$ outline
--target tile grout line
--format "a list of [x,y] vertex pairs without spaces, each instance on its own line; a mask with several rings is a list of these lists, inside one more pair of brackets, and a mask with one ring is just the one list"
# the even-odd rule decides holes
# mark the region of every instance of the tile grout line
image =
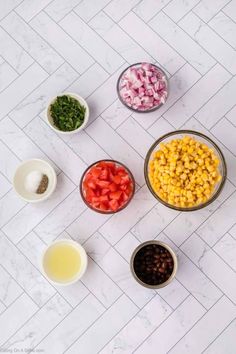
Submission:
[[21,0],[21,2],[20,3],[15,6],[17,7],[15,7],[9,11],[6,15],[3,16],[5,17],[0,18],[0,22],[6,18],[13,10],[14,12],[14,9],[21,5],[24,1],[25,0]]
[[[113,245],[108,241],[110,240],[106,240],[102,233],[101,234],[98,230],[96,233],[100,233],[99,234],[103,239],[104,241],[108,243],[110,247],[108,251],[107,252],[111,249],[113,249],[115,252],[119,254],[122,259],[129,265],[129,262],[127,260],[120,252],[116,247],[116,246],[123,238],[124,237],[128,234],[126,232],[126,235],[122,237],[122,239],[118,241],[115,245]],[[166,301],[160,294],[158,294],[160,298],[162,298],[163,302],[164,300],[166,304],[173,310],[175,309],[168,303]],[[154,295],[152,295],[154,296],[150,299],[152,299],[156,296]],[[130,231],[128,231],[128,233],[133,233]],[[91,256],[90,257],[95,261]],[[93,233],[93,235],[91,237],[95,235]],[[87,239],[85,243],[88,241]],[[138,304],[137,306],[139,307]]]
[[[48,72],[47,71],[35,58],[32,57],[32,56],[29,52],[25,50],[21,44],[2,26],[1,21],[0,22],[0,27],[4,32],[8,34],[11,39],[16,43],[17,43],[22,50],[29,55],[29,56],[33,61],[32,65],[36,62],[41,68],[46,74],[47,72],[48,77],[52,74]],[[21,74],[23,73],[19,73],[19,76],[23,75]],[[25,72],[27,70],[26,68]]]
[[191,262],[192,263],[203,273],[210,282],[212,282],[219,291],[233,304],[235,305],[235,302],[220,288],[219,287],[204,271],[200,268],[199,267],[185,252],[181,249],[180,250]]
[[[216,209],[211,212],[210,215],[209,215],[205,218],[204,219],[194,230],[185,240],[178,245],[173,241],[172,241],[178,248],[182,247],[183,244],[195,233],[197,233],[198,229],[203,226],[204,223],[212,216],[213,216],[214,213],[217,212],[220,207],[235,193],[236,193],[236,192],[235,188],[234,191],[218,205]],[[168,236],[167,234],[168,238],[171,238]],[[208,246],[210,247],[209,244]]]
[[[51,0],[48,4],[41,9],[28,20],[28,22],[26,22],[25,18],[23,17],[21,17],[23,16],[16,11],[16,10],[19,6],[18,5],[15,9],[14,7],[14,12],[16,12],[18,16],[20,16],[26,23],[30,22],[32,20],[37,16],[38,16],[38,14],[46,8],[52,3],[56,0]],[[26,1],[24,0],[21,2]]]
[[[212,54],[205,49],[195,38],[193,35],[193,37],[181,27],[180,26],[180,25],[176,23],[165,13],[166,16],[180,28],[180,30],[181,30],[191,39],[200,47],[202,48],[202,50],[206,52],[214,61],[220,65],[232,76],[234,75],[229,70],[225,68],[223,64],[219,62],[216,58],[212,56]],[[206,25],[208,25],[202,19],[193,12],[191,11],[196,17]],[[181,20],[187,15],[189,14],[188,12],[188,14],[184,15],[182,19]],[[210,28],[209,25],[208,27]],[[227,45],[227,42],[226,43]],[[205,74],[204,75],[205,77]]]
[[129,322],[124,325],[109,341],[101,348],[97,354],[101,353],[104,348],[111,343],[116,336],[120,336],[119,335],[125,327],[129,325],[130,322],[137,317],[140,313],[153,299],[157,297],[157,298],[160,297],[162,301],[163,301],[170,307],[171,311],[169,315],[164,319],[161,322],[156,328],[157,329],[161,324],[165,322],[165,320],[176,310],[172,308],[171,307],[157,292],[146,304],[142,306],[139,310],[129,321]]
[[[0,346],[0,350],[1,348],[5,348],[4,346],[7,342],[11,340],[11,338],[15,336],[31,319],[39,312],[41,311],[44,306],[48,306],[46,305],[57,295],[55,292],[55,294],[51,296],[43,306],[37,309],[38,310],[24,322],[21,327],[19,327],[5,342]],[[27,296],[29,295],[25,292],[21,294],[16,300],[18,300],[22,295],[26,294]],[[11,306],[10,304],[9,308]]]
[[[139,15],[135,14],[143,23],[147,25],[150,30],[152,31],[164,42],[177,54],[183,59],[185,63],[187,63],[193,67],[193,65],[189,63],[189,61],[181,54],[169,43],[168,43],[166,39],[164,38],[152,28],[149,24],[150,23],[145,23],[141,17]],[[200,73],[198,69],[194,68],[201,76],[202,78],[205,74]],[[171,21],[177,25],[170,17],[166,15]],[[162,11],[161,9],[160,14]],[[211,66],[214,67],[214,66],[215,65]],[[178,68],[177,72],[179,70]]]
[[[100,38],[109,46],[122,58],[124,59],[125,63],[121,65],[124,65],[126,63],[130,64],[130,62],[128,62],[126,58],[121,54],[112,46],[111,45],[107,40],[100,35],[96,30],[92,28],[90,24],[91,20],[90,19],[87,23],[83,21],[83,19],[73,10],[72,12],[81,19],[81,21],[85,23],[96,35]],[[105,12],[105,13],[111,20],[111,17]],[[117,23],[113,21],[113,24],[116,25],[117,25]],[[149,56],[154,60],[155,60],[150,54]],[[130,36],[128,37],[132,39]],[[110,0],[112,1],[114,0]],[[102,10],[101,12],[103,12]]]
[[[0,57],[3,61],[4,62],[0,64],[0,65],[4,64],[5,61],[11,68],[17,76],[18,78],[21,74],[22,76],[22,73],[18,73],[18,71],[13,67],[11,63],[9,63],[9,61],[2,56],[2,52],[0,55]],[[9,85],[9,84],[4,88],[0,91],[1,94]],[[32,65],[31,63],[24,71],[23,69],[23,73]],[[11,83],[15,81],[15,79],[11,82]]]
[[[38,272],[46,282],[46,284],[55,290],[55,292],[53,295],[53,296],[57,293],[61,296],[68,305],[73,309],[73,306],[65,299],[63,295],[61,295],[53,284],[49,282],[40,269],[37,268],[31,261],[22,251],[18,246],[19,245],[14,244],[7,236],[3,230],[1,230],[8,242],[15,247],[20,254],[31,264],[32,268]],[[45,305],[43,304],[42,306],[38,305],[29,293],[23,287],[19,282],[15,280],[11,274],[7,271],[5,267],[1,264],[1,265],[3,268],[11,277],[19,286],[23,291],[23,292],[27,294],[37,306],[37,307],[41,308]]]
[[80,335],[69,345],[65,351],[63,351],[63,354],[67,352],[83,335],[100,319],[115,303],[116,305],[116,303],[122,296],[126,296],[123,292],[116,300],[112,305],[105,309],[103,313],[96,318]]
[[[21,289],[22,291],[21,296],[24,293],[31,299],[38,308],[40,308],[40,307],[31,296],[31,295],[27,293],[29,292],[26,292],[22,285],[14,278],[13,277],[2,263],[1,262],[1,266],[5,271],[16,283]],[[4,231],[1,231],[6,238],[7,238],[3,232]],[[10,305],[7,307],[8,308]]]
[[[56,290],[55,294],[57,294],[64,299],[65,303],[66,301],[67,303],[72,310],[73,311],[87,296],[87,295],[82,299],[79,302],[75,307],[67,300],[66,299],[56,287],[44,277],[44,275],[40,269],[41,268],[37,268],[32,262],[32,264],[42,275],[52,287]],[[88,291],[88,295],[91,294],[100,302],[103,307],[105,307],[103,303],[99,300],[95,294],[91,292],[89,288],[84,284],[82,280],[79,280]],[[35,230],[30,231],[33,232],[34,232],[41,242],[47,247],[49,245],[43,240],[42,240]],[[55,240],[59,239],[60,237],[64,232],[67,233],[68,237],[73,240],[73,239],[66,231],[62,231],[56,238]],[[19,249],[21,252],[26,258],[28,260],[31,262],[27,255],[26,255]],[[25,236],[24,238],[20,241],[24,240]],[[17,245],[20,243],[19,241]]]
[[190,292],[189,295],[180,303],[178,307],[165,318],[165,320],[152,331],[151,332],[145,339],[146,340],[144,340],[136,347],[134,352],[132,354],[136,352],[156,331],[163,323],[165,323],[172,314],[175,313],[175,312],[178,308],[179,307],[190,297],[192,296]]
[[[39,347],[40,343],[44,341],[53,331],[56,328],[68,317],[71,313],[91,295],[95,297],[93,293],[91,292],[89,292],[89,293],[80,303],[76,305],[76,307],[69,312],[52,330],[44,337],[43,338],[34,348],[31,349],[34,350],[38,345]],[[72,344],[78,340],[95,322],[104,314],[106,313],[108,309],[113,306],[124,294],[121,294],[112,305],[107,308],[99,301],[100,304],[104,307],[102,314],[89,325],[75,341],[66,349],[66,351],[70,348]],[[65,351],[64,352],[65,354]]]
[[[0,319],[2,315],[16,302],[17,302],[17,301],[22,295],[26,294],[32,301],[33,303],[33,301],[29,295],[24,291],[22,291],[9,305],[5,305],[5,303],[1,300],[0,299],[0,303],[4,305],[5,309],[0,313]],[[38,305],[35,302],[34,304],[38,307],[36,308],[40,309]],[[5,269],[2,265],[1,263],[2,268],[5,270]],[[13,277],[12,279],[15,281],[15,280]],[[0,345],[0,349],[1,347],[3,345]],[[4,346],[4,343],[3,344]]]
[[[163,5],[165,6],[163,7],[156,13],[152,16],[147,21],[148,22],[152,21],[155,16],[156,16],[167,7],[168,7],[168,6],[172,1],[173,0],[169,0],[167,4]],[[132,11],[136,14],[137,14],[136,11]],[[142,20],[146,23],[146,21],[145,22],[143,18]]]
[[216,338],[211,342],[209,344],[203,351],[201,354],[205,353],[208,348],[224,333],[235,320],[235,317],[217,336],[218,337],[214,337]]
[[[125,33],[127,33],[125,34],[129,36],[128,37],[144,50],[146,54],[147,53],[151,58],[153,58],[154,63],[155,62],[159,64],[158,65],[162,68],[164,68],[165,72],[169,74],[170,75],[171,75],[169,71],[161,64],[157,61],[157,59],[152,56],[145,48],[132,37],[128,34],[128,32],[121,27],[119,23],[119,22],[114,23]],[[107,16],[114,22],[112,18],[112,17],[108,16],[110,15],[106,13]],[[125,17],[127,14],[124,16]]]
[[227,112],[224,116],[223,118],[222,116],[222,120],[224,117],[226,121],[227,120],[232,126],[236,128],[236,122],[235,124],[232,122],[231,121],[228,117],[227,119],[227,114],[232,110],[236,108],[236,105],[234,105],[231,109],[231,110]]
[[[207,130],[208,133],[214,137],[217,141],[219,143],[225,148],[225,150],[235,157],[236,157],[236,154],[231,151],[225,144],[220,141],[218,137],[214,135],[211,131],[204,126],[198,119],[194,117],[194,114],[193,116],[189,118],[186,122],[181,125],[181,128],[185,126],[185,124],[193,118],[200,124],[203,129]],[[229,179],[228,175],[227,178],[230,182],[232,185],[236,187],[234,183],[230,180]]]
[[[226,69],[224,65],[218,61],[215,57],[213,57],[211,53],[207,50],[199,43],[198,42],[195,38],[193,35],[193,37],[181,27],[178,25],[179,28],[185,33],[186,33],[189,38],[190,38],[196,43],[210,56],[211,56],[212,59],[216,61],[216,63],[220,64],[231,76],[234,75],[234,74],[227,69]],[[197,17],[199,18],[198,19],[206,25],[208,24],[206,23],[202,20],[202,19],[193,12],[193,14]],[[169,17],[171,19],[168,15],[165,16]],[[226,44],[228,43],[224,41]],[[184,15],[183,19],[185,17]],[[209,25],[208,27],[210,28]]]
[[[232,18],[226,13],[225,12],[223,7],[221,10],[221,11],[228,19],[235,23],[236,23],[236,21]],[[226,4],[225,8],[228,4],[229,4],[230,3]],[[230,1],[231,3],[231,0]]]
[[[1,121],[7,117],[10,117],[8,118],[12,119],[10,115],[18,106],[18,105],[22,104],[22,102],[26,99],[45,82],[55,73],[64,65],[65,65],[65,62],[63,62],[58,68],[55,72],[50,75],[42,81],[28,94],[19,102],[18,102],[16,106],[15,106],[4,116],[0,119],[0,121]],[[12,82],[11,83],[8,87],[16,81],[19,77],[20,76],[32,66],[33,66],[35,62],[34,62],[20,75]],[[13,121],[18,127],[19,128],[22,130],[22,126],[21,128],[15,121]],[[36,114],[32,120],[38,115]],[[27,122],[26,126],[28,124]]]
[[[59,20],[58,24],[48,13],[44,12],[62,31],[78,45],[81,49],[85,51],[87,55],[91,57],[94,61],[98,63],[94,57],[86,49],[80,45],[78,41],[73,38],[69,33],[65,31],[65,30],[61,25]],[[103,67],[103,65],[99,63],[99,64],[108,75],[111,75],[115,73],[116,71],[110,73],[107,69]],[[121,65],[122,66],[124,63],[121,64]],[[73,12],[73,11],[74,10],[70,11]],[[87,72],[87,69],[86,70]]]
[[191,12],[194,12],[193,9],[194,11],[194,8],[198,6],[202,1],[203,0],[199,0],[190,10],[186,13],[178,20],[177,20],[176,24],[178,25],[179,22],[186,16]]
[[[221,297],[223,296],[221,295],[225,295],[226,296],[224,292],[216,285],[214,283],[210,278],[206,276],[204,272],[194,263],[188,255],[186,255],[182,249],[177,246],[178,250],[177,252],[179,251],[185,255],[191,263],[199,269],[201,273],[203,273],[210,282],[214,284],[217,289],[218,289],[221,294],[220,298]],[[176,277],[176,278],[183,287],[191,294],[200,305],[204,307],[206,311],[209,311],[215,304],[218,300],[218,299],[209,307],[207,307],[198,300],[196,296],[189,290],[186,287],[178,278],[178,273]],[[164,231],[163,233],[171,242],[175,244],[168,236]],[[233,301],[231,300],[230,300],[231,302]]]
[[57,327],[72,313],[79,305],[85,301],[88,296],[89,298],[90,292],[80,303],[76,305],[76,307],[71,309],[67,315],[58,323],[57,324],[57,325],[48,332],[47,335],[45,335],[33,348],[29,348],[31,349],[29,353],[35,352],[35,348],[41,344],[41,342],[43,342]]
[[224,296],[224,294],[223,294],[210,309],[203,314],[197,321],[198,322],[195,322],[193,326],[186,332],[185,333],[174,345],[170,348],[166,354],[169,354],[174,347],[183,339],[184,339],[185,336],[188,335],[189,332],[201,321],[211,308],[213,308]]
[[223,257],[222,259],[222,256],[216,252],[214,248],[217,244],[217,243],[221,241],[222,239],[228,232],[225,233],[213,246],[209,246],[204,240],[196,231],[196,235],[204,242],[205,245],[206,243],[207,247],[209,247],[209,251],[210,249],[215,255],[221,259],[223,263],[227,266],[235,273],[236,271],[230,264],[229,265]]
[[[171,105],[162,115],[162,116],[157,119],[148,129],[149,129],[162,117],[170,124],[174,127],[175,130],[178,130],[178,128],[175,128],[167,118],[165,118],[165,114],[180,100],[203,78],[213,69],[217,66],[217,64],[221,66],[221,64],[217,63],[215,65],[206,72],[204,76],[199,78],[192,86]],[[221,87],[196,110],[191,116],[191,117],[186,120],[180,127],[186,125],[184,124],[188,121],[205,106],[221,89],[232,80],[232,77],[230,77]],[[208,128],[203,125],[204,128],[208,130]],[[198,118],[197,121],[199,122]],[[188,64],[190,65],[189,62]]]

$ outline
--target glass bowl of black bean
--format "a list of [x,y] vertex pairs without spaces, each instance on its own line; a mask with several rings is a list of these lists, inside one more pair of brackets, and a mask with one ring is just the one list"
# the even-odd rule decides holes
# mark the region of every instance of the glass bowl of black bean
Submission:
[[156,240],[150,240],[152,241],[147,241],[139,245],[134,251],[131,257],[130,264],[130,268],[133,276],[138,283],[147,288],[158,289],[166,286],[173,280],[175,276],[177,271],[178,263],[177,257],[171,247],[164,243]]

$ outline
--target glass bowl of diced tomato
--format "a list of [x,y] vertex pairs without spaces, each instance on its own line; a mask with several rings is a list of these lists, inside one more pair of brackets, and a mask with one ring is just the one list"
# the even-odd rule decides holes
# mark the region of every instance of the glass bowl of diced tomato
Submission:
[[130,203],[135,191],[135,180],[130,170],[123,164],[114,160],[100,160],[89,166],[82,175],[80,183],[80,192],[83,200],[88,207],[97,212],[105,214],[112,214],[122,210]]

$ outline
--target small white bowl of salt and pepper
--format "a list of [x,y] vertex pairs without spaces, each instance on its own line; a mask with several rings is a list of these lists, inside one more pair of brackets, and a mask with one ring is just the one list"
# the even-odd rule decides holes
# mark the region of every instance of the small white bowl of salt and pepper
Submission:
[[13,180],[13,185],[16,192],[21,198],[27,202],[34,203],[40,202],[45,200],[49,198],[54,191],[56,186],[57,181],[57,177],[55,172],[52,166],[47,162],[43,160],[39,159],[31,159],[21,163],[16,170]]

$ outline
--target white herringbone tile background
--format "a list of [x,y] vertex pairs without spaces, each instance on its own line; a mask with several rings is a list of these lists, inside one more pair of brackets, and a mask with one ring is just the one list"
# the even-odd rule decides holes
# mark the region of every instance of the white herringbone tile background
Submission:
[[[12,0],[0,0],[0,278],[0,353],[31,352],[49,354],[201,354],[235,354],[236,322],[236,79],[236,0]],[[228,167],[228,179],[223,192],[213,204],[197,212],[181,213],[168,209],[156,201],[146,188],[143,175],[143,161],[148,148],[162,134],[183,127],[205,132],[217,142],[225,155]],[[114,216],[104,216],[87,209],[81,200],[78,188],[81,174],[88,165],[97,160],[109,157],[117,159],[127,164],[133,172],[137,183],[135,198],[128,208]],[[117,99],[116,81],[121,70],[130,64],[140,61],[150,61],[162,66],[169,76],[171,89],[168,101],[161,109],[149,114],[135,114],[123,107]],[[146,290],[134,282],[129,271],[129,260],[132,250],[141,242],[155,238],[164,240],[176,250],[179,260],[179,268],[176,279],[171,285],[159,291]],[[68,288],[53,287],[40,272],[40,257],[47,244],[60,237],[72,238],[82,243],[89,254],[89,269],[82,281]],[[50,200],[38,205],[26,204],[15,195],[11,182],[15,169],[21,161],[33,157],[45,158],[55,167],[58,177],[58,188]],[[63,91],[76,92],[85,97],[91,108],[91,119],[86,130],[69,139],[54,133],[45,122],[45,108],[49,98]]]

